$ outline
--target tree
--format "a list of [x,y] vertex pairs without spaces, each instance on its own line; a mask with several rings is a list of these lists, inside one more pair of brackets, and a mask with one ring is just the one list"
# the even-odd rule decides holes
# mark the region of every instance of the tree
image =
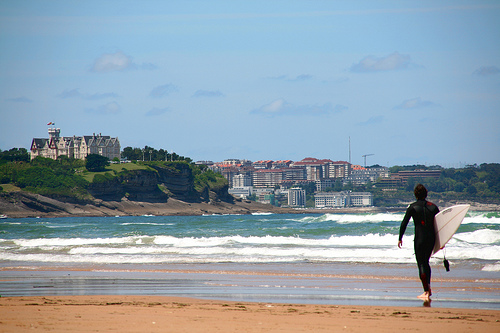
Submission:
[[109,166],[109,159],[103,156],[96,154],[89,154],[86,159],[86,169],[89,171],[94,172],[105,171],[106,166]]
[[464,191],[466,187],[463,182],[457,182],[454,186],[454,191],[460,193]]
[[121,154],[122,157],[128,160],[133,161],[142,160],[142,150],[139,148],[125,147],[127,148],[124,148]]
[[473,185],[471,185],[467,187],[466,190],[467,193],[473,195],[477,193],[477,188]]
[[25,148],[13,148],[8,151],[1,151],[0,149],[0,164],[10,162],[29,162],[30,160],[30,156],[28,152]]

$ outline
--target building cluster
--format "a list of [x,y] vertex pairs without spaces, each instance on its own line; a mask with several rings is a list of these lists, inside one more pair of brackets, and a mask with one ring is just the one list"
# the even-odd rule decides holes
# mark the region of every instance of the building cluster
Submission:
[[409,178],[440,178],[441,170],[425,170],[403,171],[391,174],[388,168],[380,166],[364,167],[344,161],[334,161],[327,159],[306,158],[300,161],[282,160],[277,161],[267,160],[252,162],[248,160],[230,159],[221,162],[201,161],[196,163],[207,165],[210,169],[223,175],[228,181],[230,186],[229,193],[235,196],[244,198],[254,196],[261,202],[292,207],[304,207],[306,202],[306,193],[303,187],[315,188],[314,200],[316,208],[332,208],[360,206],[373,206],[373,195],[368,192],[334,191],[334,189],[349,184],[355,186],[364,185],[369,183],[385,189],[390,189],[404,186]]
[[365,184],[369,182],[375,182],[378,178],[388,176],[389,172],[387,167],[367,168],[353,165],[345,161],[334,161],[327,159],[306,158],[300,161],[282,160],[277,161],[265,160],[253,162],[246,160],[231,159],[216,163],[204,161],[200,162],[209,166],[211,170],[222,174],[229,181],[230,187],[229,191],[232,195],[245,198],[255,195],[261,202],[284,205],[291,207],[304,207],[306,202],[305,186],[313,186],[315,190],[315,202],[317,208],[327,208],[357,206],[371,206],[373,202],[371,193],[331,192],[337,183],[344,185],[348,183],[355,185]]
[[106,157],[111,160],[115,158],[120,159],[121,153],[120,143],[118,139],[107,136],[93,134],[88,136],[82,136],[60,137],[60,128],[48,128],[49,138],[33,138],[30,149],[31,160],[39,156],[56,160],[60,156],[66,156],[70,158],[80,159],[84,159],[90,154],[97,154]]

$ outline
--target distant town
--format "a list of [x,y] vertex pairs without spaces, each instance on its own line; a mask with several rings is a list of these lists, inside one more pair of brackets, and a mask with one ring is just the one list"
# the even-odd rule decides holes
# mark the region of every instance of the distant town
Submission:
[[371,192],[334,191],[337,188],[341,188],[349,184],[355,187],[374,183],[388,190],[393,189],[405,183],[410,177],[429,178],[440,178],[441,170],[400,171],[392,176],[387,167],[379,166],[365,167],[358,165],[354,165],[346,161],[335,161],[328,159],[320,159],[308,157],[300,161],[282,160],[277,161],[267,160],[253,162],[248,160],[230,159],[221,162],[199,161],[195,163],[206,165],[212,170],[223,175],[228,181],[230,185],[229,193],[236,197],[248,198],[255,195],[258,201],[275,205],[294,207],[304,207],[306,203],[306,189],[310,188],[314,193],[314,207],[321,208],[360,207],[373,205],[373,197]]
[[[229,187],[228,192],[235,197],[254,200],[273,205],[298,208],[306,206],[307,195],[313,193],[315,208],[364,207],[373,205],[373,197],[371,192],[357,192],[342,190],[348,184],[357,187],[376,183],[378,187],[389,191],[405,184],[409,178],[439,178],[442,170],[406,170],[391,174],[388,167],[378,165],[369,167],[352,164],[346,161],[336,161],[329,159],[320,159],[308,157],[300,161],[284,160],[273,161],[269,160],[252,161],[241,159],[228,159],[221,162],[205,161],[196,161],[196,165],[204,165],[211,170],[222,175],[227,179]],[[48,128],[49,138],[33,138],[30,150],[31,160],[39,156],[54,159],[63,156],[78,159],[84,159],[90,154],[97,154],[117,162],[126,163],[130,161],[121,150],[119,139],[97,134],[85,136],[60,137],[60,128]],[[141,157],[144,162],[144,149]],[[168,159],[165,151],[165,160]],[[149,155],[151,161],[151,151]]]

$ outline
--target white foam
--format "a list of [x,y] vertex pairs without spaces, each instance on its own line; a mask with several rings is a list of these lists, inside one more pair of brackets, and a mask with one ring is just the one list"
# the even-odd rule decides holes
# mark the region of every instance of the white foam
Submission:
[[491,214],[486,213],[468,212],[462,223],[463,224],[470,224],[474,223],[483,224],[500,224],[500,218],[491,216]]
[[15,244],[24,247],[56,246],[76,246],[80,245],[101,244],[120,244],[129,243],[133,242],[134,237],[120,237],[118,238],[48,238],[26,239],[19,239],[13,240]]
[[457,233],[452,237],[455,239],[472,244],[474,243],[479,244],[500,244],[500,230],[481,229],[471,232]]
[[325,214],[325,221],[334,221],[338,223],[364,223],[368,222],[377,223],[391,221],[400,221],[404,218],[404,214],[394,213],[379,213],[375,214],[365,214],[367,215],[359,214]]
[[495,272],[500,272],[500,262],[496,262],[498,263],[490,264],[486,264],[482,269],[482,271]]

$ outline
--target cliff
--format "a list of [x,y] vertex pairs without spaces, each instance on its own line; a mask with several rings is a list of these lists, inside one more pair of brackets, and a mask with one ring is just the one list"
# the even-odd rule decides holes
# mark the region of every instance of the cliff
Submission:
[[119,201],[124,197],[134,201],[166,202],[168,198],[167,194],[161,191],[158,186],[158,176],[156,172],[147,170],[137,170],[132,172],[128,172],[109,179],[104,177],[94,180],[88,187],[88,191],[94,198],[106,201]]
[[213,200],[231,200],[223,193],[219,193],[215,192],[211,194],[208,186],[203,187],[200,192],[196,191],[194,185],[194,179],[191,168],[186,164],[179,164],[174,167],[170,167],[151,165],[149,170],[137,170],[120,172],[115,176],[105,176],[99,175],[95,177],[93,182],[88,185],[88,192],[95,198],[106,201],[120,201],[124,197],[131,201],[156,202],[167,202],[169,198],[174,198],[186,201],[201,202]]
[[110,173],[104,174],[96,174],[93,181],[88,185],[87,190],[90,195],[84,199],[59,195],[46,196],[25,191],[17,191],[6,193],[0,193],[0,213],[13,217],[48,216],[69,216],[73,215],[84,216],[147,215],[190,215],[213,214],[245,214],[257,212],[288,212],[292,211],[247,201],[235,201],[233,197],[228,194],[227,182],[223,179],[216,179],[202,181],[194,176],[192,170],[188,164],[180,163],[167,166],[149,165],[149,169],[133,170],[125,170],[114,175]]

